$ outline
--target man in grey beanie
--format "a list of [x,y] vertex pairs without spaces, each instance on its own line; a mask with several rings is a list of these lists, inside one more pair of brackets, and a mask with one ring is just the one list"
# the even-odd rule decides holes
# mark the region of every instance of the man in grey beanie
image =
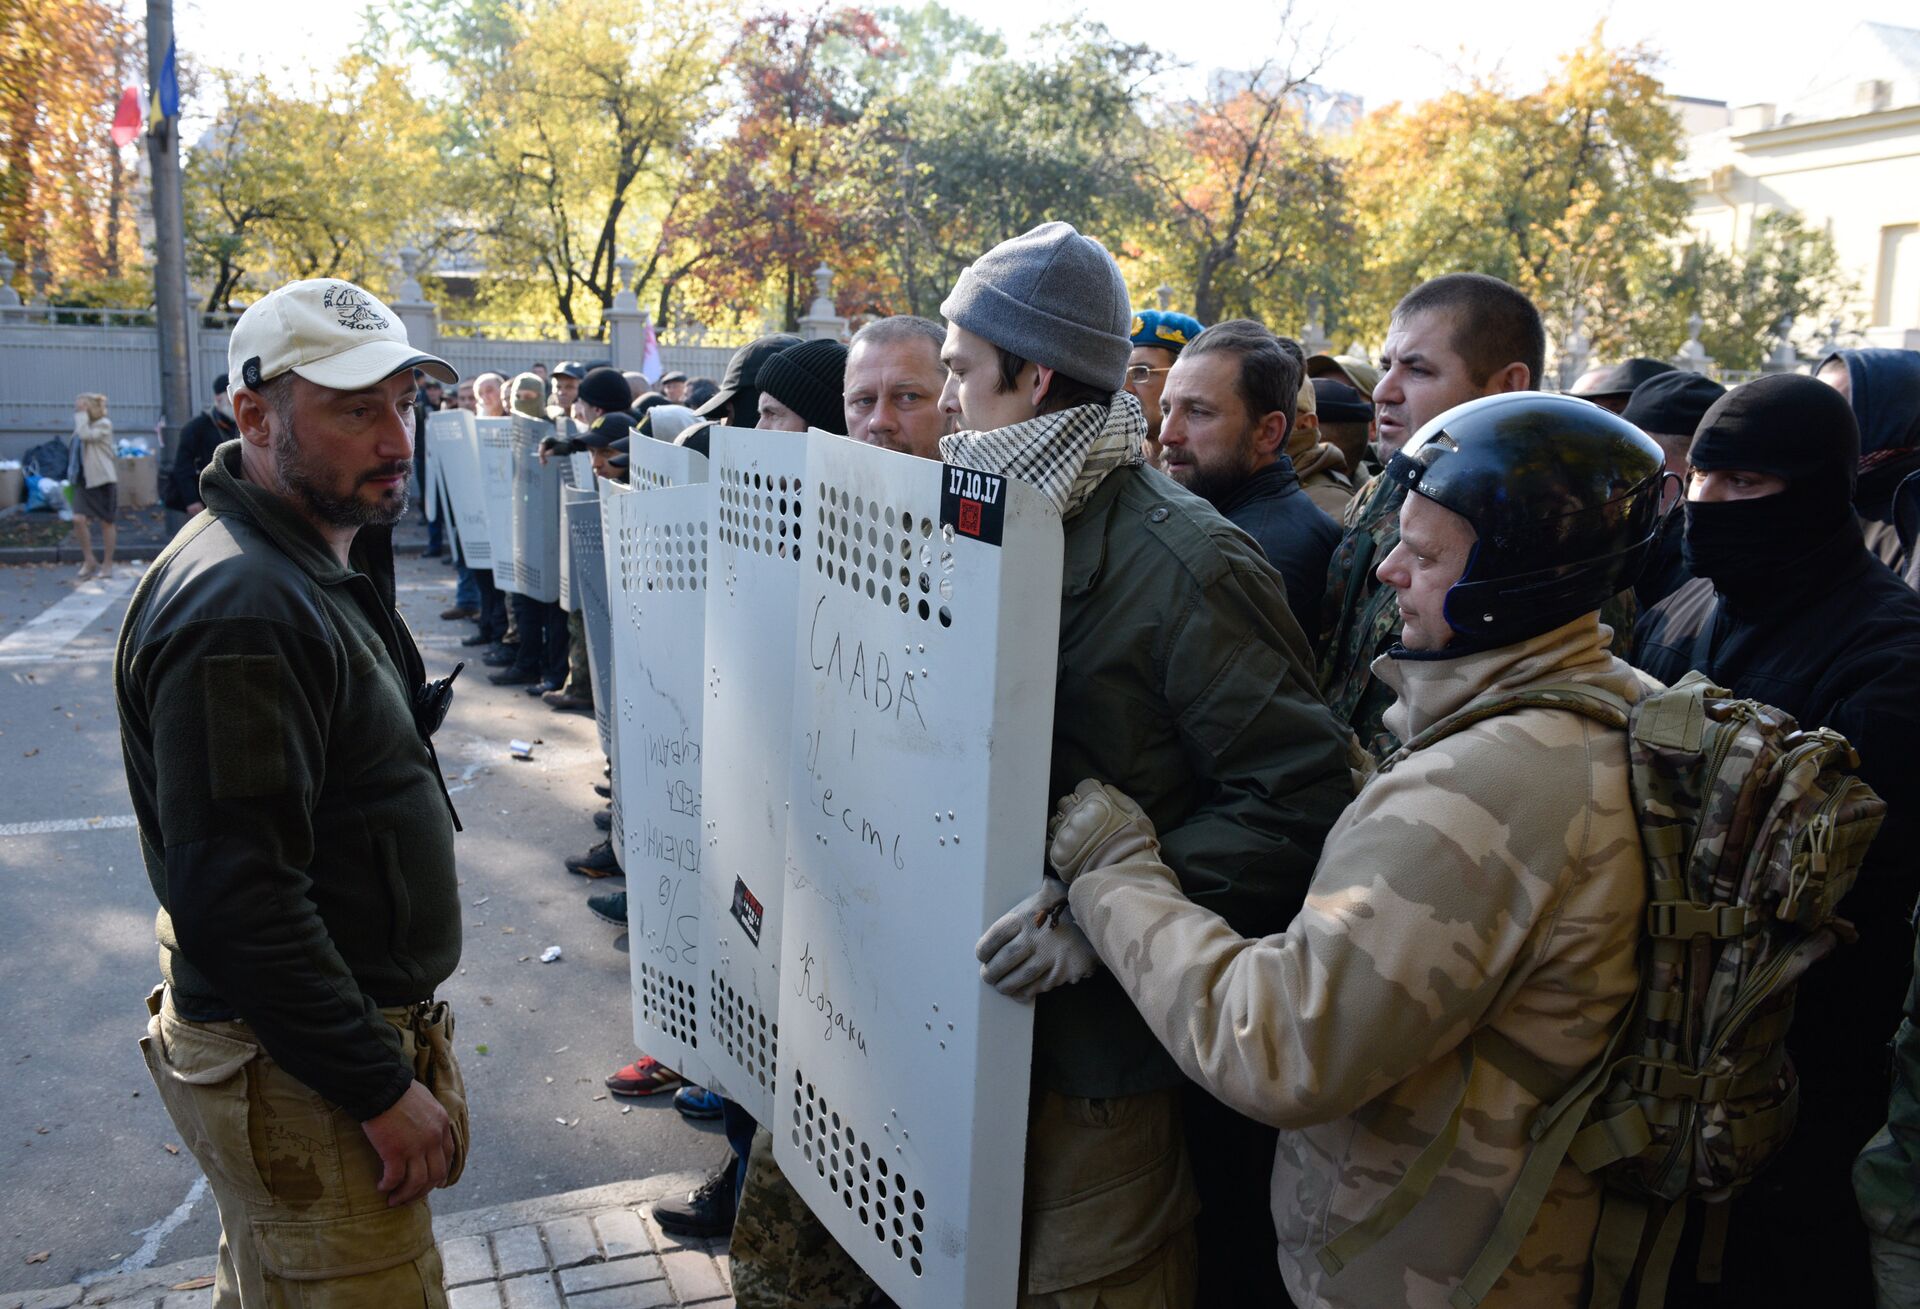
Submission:
[[[1283,931],[1300,905],[1324,837],[1352,796],[1344,733],[1318,698],[1308,642],[1286,604],[1284,584],[1255,546],[1211,507],[1144,463],[1145,422],[1136,398],[1123,390],[1133,314],[1120,269],[1099,243],[1056,221],[1000,245],[967,268],[941,310],[950,322],[941,358],[951,371],[941,401],[965,429],[939,442],[944,461],[1017,477],[1042,489],[1062,512],[1066,540],[1059,675],[1050,785],[1057,798],[1083,778],[1121,772],[1134,781],[1186,891],[1251,936]],[[1193,1088],[1148,1031],[1065,908],[1065,887],[1050,877],[983,935],[976,949],[988,984],[1037,1006],[1026,1189],[1022,1306],[1081,1304],[1091,1289],[1108,1305],[1283,1304],[1265,1192],[1274,1136]]]

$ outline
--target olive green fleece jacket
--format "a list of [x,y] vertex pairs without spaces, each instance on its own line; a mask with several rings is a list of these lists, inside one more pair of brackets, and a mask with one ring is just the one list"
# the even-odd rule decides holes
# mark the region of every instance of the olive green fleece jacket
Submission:
[[221,445],[200,480],[205,508],[159,556],[134,593],[119,639],[115,675],[124,757],[148,875],[160,905],[157,926],[162,971],[182,1016],[199,1022],[238,1018],[250,1024],[269,1055],[315,1091],[363,1121],[391,1107],[412,1080],[396,1033],[378,1010],[429,998],[455,968],[462,944],[452,840],[455,820],[429,743],[416,728],[412,704],[425,675],[420,655],[396,610],[385,529],[362,529],[344,568],[314,529],[280,497],[243,479],[238,440]]
[[[1241,933],[1259,937],[1284,930],[1304,900],[1323,841],[1353,797],[1347,734],[1318,696],[1309,644],[1287,606],[1283,581],[1252,540],[1207,504],[1155,470],[1136,465],[1111,471],[1081,510],[1066,520],[1060,647],[1050,781],[1053,795],[1064,795],[1085,776],[1106,778],[1135,798],[1157,825],[1165,858],[1189,898],[1219,914]],[[1037,1002],[1034,1071],[1040,1086],[1074,1097],[1111,1098],[1179,1086],[1184,1078],[1109,972],[1103,970],[1084,982],[1044,993]]]

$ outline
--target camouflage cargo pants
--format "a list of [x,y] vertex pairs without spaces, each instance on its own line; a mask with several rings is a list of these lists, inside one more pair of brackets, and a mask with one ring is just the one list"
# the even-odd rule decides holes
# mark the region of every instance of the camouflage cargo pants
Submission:
[[[209,1180],[222,1224],[214,1309],[444,1309],[447,1299],[427,1201],[390,1209],[377,1186],[381,1163],[357,1121],[298,1081],[267,1056],[245,1023],[184,1021],[158,988],[148,1000],[150,1020],[140,1046],[168,1113]],[[442,1031],[416,1035],[407,1009],[384,1011],[401,1033],[405,1056],[433,1078],[434,1093],[453,1118],[459,1151],[448,1182],[463,1168],[467,1137],[463,1087]]]
[[577,609],[568,613],[567,620],[569,639],[568,651],[569,673],[563,688],[564,693],[583,699],[592,699],[593,694],[587,650],[587,641],[582,613]]

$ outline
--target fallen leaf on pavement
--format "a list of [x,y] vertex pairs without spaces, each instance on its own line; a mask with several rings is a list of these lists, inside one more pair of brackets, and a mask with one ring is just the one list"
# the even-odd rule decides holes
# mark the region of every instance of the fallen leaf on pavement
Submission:
[[180,1152],[180,1148],[170,1143],[163,1143],[163,1149],[171,1155],[177,1156]]
[[28,1254],[25,1258],[24,1262],[28,1264],[37,1264],[46,1262],[50,1257],[52,1251],[47,1250]]
[[23,757],[30,758],[37,756],[40,752],[37,747],[23,752]]
[[180,1283],[174,1284],[169,1289],[176,1291],[186,1291],[203,1289],[214,1285],[215,1279],[212,1275],[207,1275],[189,1279]]

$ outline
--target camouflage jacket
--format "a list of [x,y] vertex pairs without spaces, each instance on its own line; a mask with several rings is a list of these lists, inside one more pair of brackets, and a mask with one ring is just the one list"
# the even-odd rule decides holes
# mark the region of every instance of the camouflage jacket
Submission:
[[1345,533],[1332,556],[1321,611],[1319,639],[1319,687],[1331,710],[1376,758],[1383,758],[1398,746],[1383,726],[1384,713],[1393,701],[1392,691],[1373,678],[1372,663],[1399,639],[1401,624],[1396,593],[1378,580],[1375,570],[1399,542],[1399,513],[1407,488],[1376,475],[1357,492],[1346,508]]
[[[1163,864],[1148,858],[1083,873],[1070,888],[1074,914],[1157,1035],[1188,1074],[1231,1107],[1281,1128],[1271,1194],[1282,1273],[1301,1306],[1441,1306],[1488,1237],[1529,1152],[1528,1123],[1540,1101],[1494,1068],[1465,1058],[1469,1036],[1488,1026],[1568,1080],[1598,1056],[1635,987],[1645,871],[1630,793],[1626,735],[1570,713],[1534,708],[1487,719],[1410,756],[1370,782],[1328,837],[1302,912],[1283,934],[1249,941],[1183,897]],[[1406,738],[1482,695],[1571,680],[1638,700],[1640,677],[1607,651],[1607,636],[1590,615],[1525,643],[1445,661],[1379,660],[1375,673],[1399,694],[1386,722]],[[1598,1183],[1563,1164],[1533,1230],[1487,1306],[1579,1305],[1599,1206]],[[1444,1126],[1462,1104],[1458,1143],[1424,1199],[1385,1238],[1333,1276],[1323,1270],[1316,1253],[1379,1203]]]

